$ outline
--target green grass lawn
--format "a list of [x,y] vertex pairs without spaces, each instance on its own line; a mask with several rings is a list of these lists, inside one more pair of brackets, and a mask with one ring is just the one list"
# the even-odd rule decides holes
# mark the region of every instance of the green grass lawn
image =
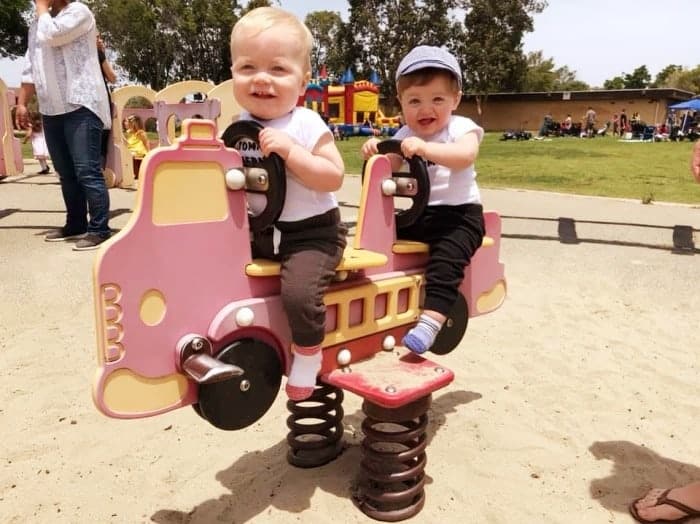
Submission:
[[[477,162],[478,182],[482,188],[519,188],[589,195],[630,198],[645,202],[660,201],[700,204],[700,185],[694,182],[688,169],[692,147],[691,142],[621,142],[612,137],[598,137],[593,139],[555,138],[550,140],[500,141],[501,133],[486,133]],[[359,151],[365,137],[353,137],[348,140],[336,142],[345,160],[346,173],[359,174],[363,166]]]
[[[612,137],[600,137],[592,139],[556,138],[550,140],[500,141],[501,133],[486,133],[477,162],[478,182],[481,188],[518,188],[601,196],[631,198],[644,202],[659,201],[700,204],[700,185],[694,182],[688,170],[692,146],[690,142],[662,142],[624,143]],[[336,143],[345,161],[346,173],[357,176],[361,171],[363,163],[359,150],[366,137],[353,137]],[[23,157],[32,158],[31,143],[22,145]]]

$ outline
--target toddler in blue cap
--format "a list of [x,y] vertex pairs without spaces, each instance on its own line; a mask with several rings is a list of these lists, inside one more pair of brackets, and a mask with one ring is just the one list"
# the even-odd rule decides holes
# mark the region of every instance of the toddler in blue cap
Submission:
[[[460,66],[454,55],[442,48],[422,45],[414,48],[401,60],[396,73],[397,93],[405,124],[393,137],[401,141],[401,150],[406,159],[417,155],[427,161],[431,187],[429,201],[424,214],[413,224],[397,231],[397,238],[420,241],[429,244],[429,259],[425,274],[426,283],[423,310],[418,322],[405,336],[402,343],[414,352],[420,354],[430,349],[457,299],[465,268],[481,244],[485,233],[483,211],[474,165],[484,133],[483,129],[470,119],[453,114],[460,104],[462,93],[462,78]],[[377,153],[378,138],[371,138],[363,144],[361,151],[365,159]],[[403,159],[391,154],[392,167],[395,172],[400,169]]]

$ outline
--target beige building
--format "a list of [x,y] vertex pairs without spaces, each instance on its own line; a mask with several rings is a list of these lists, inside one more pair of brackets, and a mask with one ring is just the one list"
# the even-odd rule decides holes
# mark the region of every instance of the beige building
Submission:
[[667,115],[667,106],[692,98],[694,93],[676,89],[658,88],[647,89],[599,90],[562,92],[520,93],[502,93],[490,94],[482,103],[482,116],[478,115],[475,95],[464,95],[456,113],[472,118],[488,131],[527,130],[536,134],[542,123],[545,114],[550,113],[555,122],[562,122],[569,113],[574,122],[581,122],[589,106],[596,111],[598,127],[603,127],[607,121],[612,122],[614,113],[620,114],[623,108],[629,118],[635,112],[639,112],[642,121],[649,125],[663,122]]

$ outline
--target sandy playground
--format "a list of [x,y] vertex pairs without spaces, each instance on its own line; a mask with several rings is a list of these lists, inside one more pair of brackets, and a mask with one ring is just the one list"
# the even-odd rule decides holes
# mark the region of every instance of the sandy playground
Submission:
[[[674,253],[673,226],[691,226],[699,245],[700,208],[518,191],[482,191],[486,208],[502,212],[504,236],[501,257],[505,263],[510,293],[501,310],[473,319],[459,349],[435,359],[456,372],[455,382],[434,395],[430,418],[425,508],[411,523],[631,523],[626,505],[652,485],[670,485],[700,478],[700,454],[698,385],[700,381],[700,249]],[[371,522],[351,502],[360,454],[361,399],[347,393],[344,405],[346,450],[336,461],[315,470],[296,469],[286,463],[286,400],[282,391],[270,411],[257,424],[238,432],[223,432],[206,424],[189,408],[148,419],[126,421],[105,418],[93,406],[89,392],[96,363],[94,338],[91,273],[94,253],[74,252],[64,243],[44,243],[43,233],[63,224],[63,209],[56,177],[28,175],[7,178],[0,186],[0,436],[0,522],[5,523],[350,523]],[[114,229],[125,226],[136,193],[115,188],[111,192]],[[339,195],[346,220],[353,221],[358,192],[357,178],[349,178]]]

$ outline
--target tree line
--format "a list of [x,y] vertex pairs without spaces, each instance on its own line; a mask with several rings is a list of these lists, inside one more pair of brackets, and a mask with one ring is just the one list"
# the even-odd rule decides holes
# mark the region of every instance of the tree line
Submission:
[[[348,68],[356,79],[367,79],[373,71],[380,77],[382,94],[390,106],[395,97],[394,72],[402,56],[415,46],[421,44],[446,46],[457,56],[462,67],[464,91],[477,95],[477,102],[490,93],[588,90],[590,86],[579,80],[567,66],[558,67],[540,51],[526,54],[523,49],[523,37],[533,30],[533,15],[547,8],[547,0],[348,0],[348,21],[344,22],[338,12],[314,11],[304,19],[316,39],[311,62],[316,73],[324,66],[333,78],[340,78]],[[233,24],[251,8],[277,3],[268,0],[121,0],[83,0],[94,12],[99,29],[111,50],[110,55],[130,82],[148,85],[156,91],[175,81],[204,78],[217,84],[230,78],[229,36]],[[700,93],[700,66],[689,70],[677,65],[668,65],[653,79],[643,64],[631,72],[605,81],[604,89],[670,87]],[[34,8],[32,0],[5,0],[6,7],[0,10],[0,56],[21,56],[26,48],[27,25]]]

